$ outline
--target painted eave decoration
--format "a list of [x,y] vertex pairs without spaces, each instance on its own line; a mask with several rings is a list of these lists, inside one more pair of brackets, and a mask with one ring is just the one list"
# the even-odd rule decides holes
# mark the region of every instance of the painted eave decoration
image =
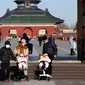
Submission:
[[25,0],[25,7],[28,8],[30,7],[30,1],[29,0]]

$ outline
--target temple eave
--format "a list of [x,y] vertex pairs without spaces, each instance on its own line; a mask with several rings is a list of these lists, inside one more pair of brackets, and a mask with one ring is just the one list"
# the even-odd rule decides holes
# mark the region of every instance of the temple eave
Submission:
[[[59,24],[64,22],[65,21],[61,19],[56,17],[52,16],[47,9],[45,11],[40,9],[37,7],[31,8],[33,7],[26,9],[27,8],[19,9],[18,8],[11,11],[8,10],[4,16],[0,18],[0,23],[4,24],[11,23],[9,24],[13,23],[11,24],[17,23],[15,24],[20,23],[18,24],[22,23],[20,24],[24,23],[22,24],[29,23],[34,23],[32,24],[36,23],[36,24],[40,23],[41,24],[45,23],[48,24],[46,23],[55,24],[53,25],[58,24]],[[20,2],[20,3],[24,1],[25,0],[15,0],[15,2]],[[40,1],[41,0],[30,0],[34,2]]]

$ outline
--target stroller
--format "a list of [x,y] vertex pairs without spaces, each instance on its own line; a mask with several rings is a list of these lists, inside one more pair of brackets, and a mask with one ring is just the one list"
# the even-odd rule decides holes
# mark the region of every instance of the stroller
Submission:
[[50,81],[50,77],[51,79],[52,77],[49,73],[48,68],[50,67],[50,63],[51,61],[48,56],[48,54],[44,54],[43,56],[45,56],[43,58],[39,60],[39,64],[36,71],[35,72],[35,76],[36,74],[35,79],[37,77],[38,80],[46,80]]
[[[27,65],[28,67],[27,63],[27,59],[23,57],[25,56],[23,54],[19,54],[21,55],[17,56],[17,66],[15,67],[11,67],[11,69],[14,73],[14,75],[11,75],[11,79],[14,80],[28,80],[27,71]],[[14,70],[16,71],[13,71]]]

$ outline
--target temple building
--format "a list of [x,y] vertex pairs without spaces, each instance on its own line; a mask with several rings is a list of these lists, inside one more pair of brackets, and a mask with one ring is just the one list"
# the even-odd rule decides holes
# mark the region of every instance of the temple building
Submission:
[[27,35],[31,37],[38,36],[38,34],[39,30],[44,28],[45,29],[47,30],[48,34],[48,35],[55,31],[56,31],[58,25],[64,22],[65,21],[61,19],[53,16],[49,13],[48,9],[44,10],[43,10],[37,7],[39,6],[36,6],[42,1],[38,0],[16,0],[14,2],[17,4],[17,8],[11,11],[8,9],[5,15],[0,18],[0,33],[1,31],[0,35],[3,37],[11,36],[13,37],[20,36],[24,33],[25,33],[29,34]]

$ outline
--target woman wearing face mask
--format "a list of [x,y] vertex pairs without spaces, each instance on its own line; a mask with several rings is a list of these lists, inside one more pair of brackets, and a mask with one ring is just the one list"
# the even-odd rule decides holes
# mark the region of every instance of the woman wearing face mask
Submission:
[[[15,47],[14,53],[16,56],[17,57],[17,61],[23,61],[23,60],[21,60],[22,58],[20,58],[20,54],[23,54],[23,57],[25,58],[26,61],[26,67],[27,67],[27,69],[26,70],[24,70],[24,75],[25,75],[26,80],[30,80],[28,79],[28,71],[27,70],[28,70],[28,63],[27,63],[28,61],[29,50],[28,47],[26,46],[26,40],[25,39],[21,39],[21,43]],[[20,66],[18,65],[18,66]],[[19,59],[20,59],[20,60]]]
[[[11,58],[14,60],[16,60],[16,58],[15,58],[13,53],[10,47],[11,45],[9,41],[7,41],[5,42],[5,46],[2,47],[0,50],[1,68],[2,70],[3,77],[5,77],[3,78],[5,81],[8,81],[9,80],[9,74],[10,74],[10,60],[11,60]],[[10,57],[11,57],[11,58]]]

